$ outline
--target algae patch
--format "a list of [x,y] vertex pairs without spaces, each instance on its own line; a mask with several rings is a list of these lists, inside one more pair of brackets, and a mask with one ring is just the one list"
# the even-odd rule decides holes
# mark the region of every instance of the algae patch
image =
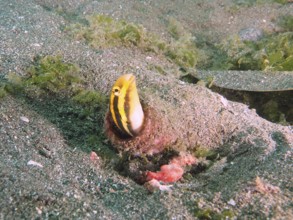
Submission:
[[291,31],[292,33],[293,29],[293,15],[285,15],[287,16],[282,16],[279,18],[277,23],[286,31]]
[[28,68],[26,76],[22,77],[12,73],[7,76],[7,81],[1,88],[5,93],[9,93],[18,98],[23,100],[33,109],[46,118],[58,127],[71,146],[79,148],[87,152],[94,150],[98,152],[99,156],[107,158],[115,158],[115,152],[110,149],[103,144],[104,137],[103,132],[104,116],[108,106],[107,97],[99,92],[94,90],[87,89],[85,84],[79,73],[80,71],[79,67],[73,63],[65,62],[61,56],[46,56],[44,57],[37,57],[32,65]]
[[217,63],[215,60],[213,69],[218,68],[216,69],[233,70],[248,70],[281,71],[293,71],[293,32],[288,32],[286,33],[280,33],[282,34],[268,36],[260,40],[255,42],[247,41],[242,41],[239,36],[234,36],[230,38],[218,45],[218,47],[226,56],[226,61]]
[[23,81],[25,87],[35,86],[41,89],[46,90],[53,93],[57,93],[63,90],[73,89],[76,85],[76,84],[81,82],[81,79],[77,75],[80,70],[76,65],[70,63],[66,63],[62,61],[62,56],[46,56],[43,58],[37,58],[34,65],[29,68],[27,72],[28,74]]
[[168,19],[168,26],[167,28],[169,33],[172,37],[172,39],[170,44],[165,52],[165,55],[175,61],[179,66],[186,67],[194,67],[200,59],[198,50],[195,46],[195,38],[188,32],[186,30],[180,22],[173,18]]
[[197,158],[204,158],[215,159],[217,156],[217,152],[214,151],[205,147],[200,146],[196,148],[195,153],[194,153]]
[[228,219],[232,219],[235,217],[235,213],[233,211],[229,209],[225,209],[222,211],[216,211],[211,208],[200,208],[200,205],[198,204],[196,204],[195,213],[195,217],[201,220],[207,220],[211,219],[215,220]]
[[56,95],[66,97],[83,105],[91,105],[96,106],[98,102],[100,105],[104,104],[106,99],[104,95],[96,91],[90,90],[85,89],[85,86],[83,80],[79,75],[80,69],[76,64],[65,62],[61,56],[57,55],[58,56],[52,56],[36,57],[33,64],[27,69],[27,74],[23,77],[18,76],[14,73],[9,73],[6,78],[7,78],[7,82],[4,87],[8,92],[12,93],[16,90],[23,90],[26,95],[32,96],[37,94],[40,95]]
[[76,102],[85,108],[89,113],[94,111],[94,110],[98,108],[103,104],[107,103],[106,101],[106,97],[97,92],[93,90],[80,90],[77,94],[72,97],[72,100]]
[[154,34],[147,31],[143,26],[121,20],[117,20],[105,15],[95,15],[87,17],[88,25],[82,23],[78,23],[67,27],[65,31],[70,33],[76,40],[85,40],[91,47],[98,49],[104,49],[114,47],[136,47],[141,50],[158,54],[163,54],[168,59],[183,68],[190,68],[195,67],[198,57],[196,48],[191,35],[186,35],[179,37],[180,35],[178,28],[175,23],[169,29],[174,39],[170,42],[165,41]]
[[80,70],[76,65],[69,63],[64,62],[61,56],[47,56],[43,57],[36,57],[33,64],[27,70],[27,74],[23,77],[19,76],[12,72],[7,75],[6,78],[8,81],[5,85],[6,90],[11,93],[15,93],[19,91],[23,91],[26,95],[31,96],[39,96],[43,94],[59,94],[61,97],[62,95],[72,93],[74,89],[80,87],[82,81],[78,74]]
[[7,94],[7,89],[5,83],[0,82],[0,102],[1,100],[1,99],[5,97]]
[[288,0],[233,0],[234,4],[241,6],[251,7],[256,4],[264,4],[275,3],[284,4],[288,3]]

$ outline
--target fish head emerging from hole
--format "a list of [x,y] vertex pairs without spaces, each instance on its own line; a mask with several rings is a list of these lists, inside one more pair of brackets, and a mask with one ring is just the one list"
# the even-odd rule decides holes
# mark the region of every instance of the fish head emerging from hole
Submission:
[[156,110],[156,106],[150,106],[146,98],[144,103],[141,103],[139,97],[136,85],[135,75],[130,74],[126,74],[119,77],[114,84],[110,92],[110,101],[109,110],[106,115],[105,120],[105,133],[112,145],[121,153],[128,153],[132,155],[153,155],[161,152],[176,142],[177,136],[169,122],[164,115]]
[[124,137],[128,137],[128,138],[137,136],[140,132],[143,126],[144,120],[144,114],[142,106],[140,102],[137,90],[135,76],[131,74],[126,74],[121,76],[120,76],[114,84],[111,91],[110,98],[110,114],[113,121],[114,125],[117,129],[119,134]]

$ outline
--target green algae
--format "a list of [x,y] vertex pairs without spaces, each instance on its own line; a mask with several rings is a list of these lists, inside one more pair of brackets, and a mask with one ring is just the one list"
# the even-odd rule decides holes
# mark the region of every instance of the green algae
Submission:
[[14,72],[10,72],[5,76],[6,80],[6,81],[3,82],[3,87],[7,93],[11,94],[15,94],[22,90],[23,90],[23,78],[15,73]]
[[167,29],[169,34],[176,40],[178,40],[183,37],[186,37],[184,36],[191,34],[189,33],[188,33],[181,23],[177,20],[175,18],[171,17],[170,19],[169,17]]
[[284,31],[289,31],[289,32],[291,31],[292,33],[293,29],[293,15],[286,15],[279,17],[278,22],[276,23],[278,23],[280,27],[282,27]]
[[73,97],[72,99],[78,103],[84,106],[86,106],[94,108],[98,106],[102,103],[105,103],[106,101],[106,97],[102,95],[96,91],[92,90],[82,90],[74,96]]
[[[71,99],[76,103],[82,106],[83,110],[83,114],[87,117],[87,116],[91,116],[95,111],[100,110],[106,111],[106,109],[108,101],[105,95],[102,95],[102,94],[98,92],[93,90],[81,89],[79,92],[74,95]],[[93,142],[91,141],[90,141],[91,143]]]
[[25,87],[35,86],[39,88],[53,93],[57,93],[63,90],[74,87],[74,85],[81,82],[81,79],[77,75],[80,70],[75,64],[67,63],[63,61],[61,56],[46,56],[42,58],[38,58],[35,60],[35,64],[28,68],[27,75],[23,81]]
[[242,6],[251,7],[256,4],[269,4],[273,3],[284,4],[288,3],[288,0],[233,0],[233,2],[237,5]]
[[1,83],[0,84],[0,100],[6,96],[7,94],[7,90],[6,92],[5,85]]
[[182,40],[175,42],[167,47],[166,51],[164,52],[165,56],[173,61],[178,65],[181,67],[186,68],[191,67],[195,67],[195,66],[197,62],[197,54],[193,49],[189,49],[194,45],[188,40],[182,39]]
[[180,22],[173,18],[168,19],[168,24],[167,28],[168,32],[172,37],[171,43],[167,44],[166,43],[166,48],[164,53],[166,57],[170,59],[178,65],[184,68],[193,67],[196,65],[199,59],[199,52],[195,45],[194,38],[191,33],[188,32]]
[[226,61],[216,64],[218,69],[231,70],[248,70],[281,71],[293,71],[293,32],[288,32],[286,33],[280,33],[282,34],[268,36],[260,40],[255,42],[247,41],[242,41],[239,36],[234,36],[221,43],[218,48],[226,55]]
[[172,23],[173,25],[169,29],[171,34],[174,38],[170,43],[145,30],[143,26],[121,20],[117,20],[105,15],[94,15],[87,18],[88,24],[78,23],[67,27],[65,31],[69,32],[76,40],[85,40],[91,47],[98,49],[103,49],[115,47],[136,47],[141,50],[158,54],[163,54],[168,59],[183,68],[188,68],[195,67],[198,57],[196,48],[191,35],[180,33],[179,25]]
[[116,158],[116,153],[111,149],[105,146],[104,141],[104,117],[108,104],[107,97],[98,91],[87,89],[82,79],[79,75],[80,69],[76,64],[64,61],[61,55],[51,56],[37,57],[32,65],[28,68],[26,76],[20,76],[14,73],[10,73],[6,78],[8,80],[0,85],[0,93],[7,93],[26,101],[33,109],[44,116],[58,127],[64,136],[72,146],[77,147],[87,152],[94,151],[98,152],[101,157],[111,159]]
[[16,94],[20,92],[20,91],[30,96],[38,96],[46,93],[63,95],[65,92],[72,93],[74,90],[82,81],[80,77],[78,77],[79,69],[76,64],[67,63],[63,61],[61,56],[52,56],[36,57],[33,64],[26,70],[27,74],[22,77],[11,71],[6,77],[5,90],[12,94]]
[[73,63],[65,62],[60,55],[55,56],[51,56],[37,57],[34,64],[29,67],[27,71],[27,75],[24,77],[15,76],[10,77],[10,82],[12,82],[14,86],[18,86],[20,88],[24,88],[27,94],[33,90],[40,90],[44,93],[54,94],[60,96],[64,96],[68,98],[76,103],[88,111],[91,112],[95,111],[96,109],[106,105],[106,96],[97,91],[91,90],[84,88],[83,81],[79,74],[80,70],[78,66]]
[[149,70],[155,71],[161,74],[162,75],[167,75],[167,71],[162,66],[153,64],[149,64],[148,67]]
[[20,90],[24,91],[28,95],[33,95],[27,93],[44,94],[49,94],[62,96],[69,98],[73,101],[84,107],[94,109],[102,104],[106,103],[106,97],[97,91],[85,89],[84,87],[82,78],[79,75],[80,70],[78,66],[73,63],[65,62],[61,55],[53,56],[36,57],[34,62],[27,70],[27,74],[23,77],[20,76],[12,72],[7,75],[7,82],[3,88],[7,91],[11,93],[19,92]]
[[230,219],[234,217],[234,213],[232,211],[228,210],[224,210],[223,212],[219,213],[216,212],[211,210],[212,209],[204,209],[202,210],[198,210],[195,215],[198,219],[203,220],[210,220],[208,219],[215,220]]
[[84,39],[90,45],[95,48],[103,49],[111,47],[122,46],[128,47],[132,45],[145,48],[145,47],[150,49],[149,41],[154,41],[151,36],[147,36],[147,33],[142,26],[136,25],[132,23],[128,23],[122,20],[115,20],[109,16],[103,15],[95,15],[87,17],[88,25],[78,23],[71,26],[67,27],[66,31],[68,31],[77,39]]
[[210,220],[208,219],[215,220],[229,219],[233,219],[234,216],[235,218],[235,214],[232,210],[228,209],[225,209],[222,211],[221,212],[215,211],[210,208],[199,208],[199,206],[200,205],[196,204],[195,213],[195,217],[201,220]]
[[207,157],[211,158],[215,158],[217,154],[216,152],[210,149],[203,147],[199,146],[201,147],[197,147],[194,154],[197,158],[207,158]]

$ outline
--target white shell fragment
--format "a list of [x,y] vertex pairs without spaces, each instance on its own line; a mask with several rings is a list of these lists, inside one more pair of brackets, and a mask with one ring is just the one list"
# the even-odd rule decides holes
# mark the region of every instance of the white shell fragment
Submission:
[[221,103],[225,106],[223,107],[226,107],[228,106],[228,100],[222,96],[220,98]]
[[24,122],[29,123],[29,119],[26,117],[25,116],[21,116],[20,119],[20,120]]
[[164,191],[171,191],[173,186],[174,185],[162,185],[158,180],[154,179],[151,180],[147,182],[146,182],[144,186],[151,192],[153,192],[157,190]]
[[32,160],[31,160],[29,161],[28,161],[27,165],[37,166],[41,168],[43,168],[43,165],[39,163]]
[[236,202],[232,199],[230,199],[227,203],[232,206],[235,206],[236,204]]

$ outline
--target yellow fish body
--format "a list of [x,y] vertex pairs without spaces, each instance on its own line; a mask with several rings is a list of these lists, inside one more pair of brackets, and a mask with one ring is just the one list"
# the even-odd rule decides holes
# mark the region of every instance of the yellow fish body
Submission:
[[139,134],[139,133],[142,128],[144,120],[144,114],[139,98],[136,86],[135,76],[131,74],[126,74],[119,77],[113,86],[111,91],[110,100],[110,110],[113,121],[120,133],[124,136],[128,136],[133,137]]

